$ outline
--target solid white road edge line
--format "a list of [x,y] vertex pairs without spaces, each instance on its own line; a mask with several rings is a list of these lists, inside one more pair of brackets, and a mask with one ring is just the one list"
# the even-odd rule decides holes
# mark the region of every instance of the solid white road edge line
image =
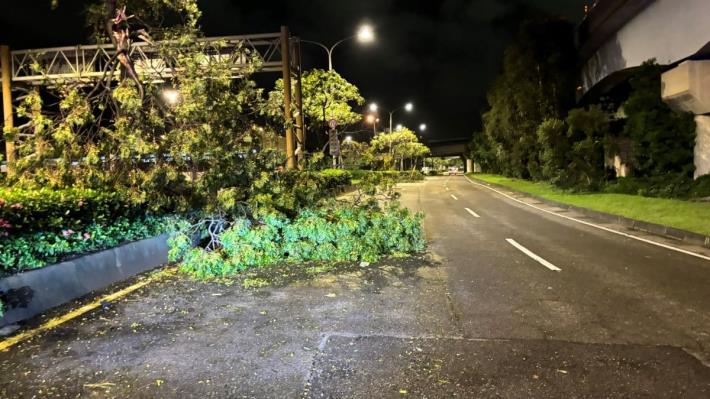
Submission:
[[550,214],[588,226],[592,227],[629,238],[649,244],[685,254],[709,261],[710,261],[710,257],[690,251],[675,247],[665,244],[643,238],[609,228],[585,221],[544,209],[517,199],[491,187],[473,181],[467,176],[463,176],[472,184],[486,188],[512,200],[519,203],[549,214]]
[[480,216],[475,212],[468,208],[465,208],[466,211],[473,216],[477,218],[480,218]]
[[513,239],[507,237],[506,241],[515,247],[528,256],[541,264],[551,270],[558,272],[562,270],[534,253],[518,243]]
[[454,200],[458,200],[458,199],[455,195],[451,194],[451,196]]

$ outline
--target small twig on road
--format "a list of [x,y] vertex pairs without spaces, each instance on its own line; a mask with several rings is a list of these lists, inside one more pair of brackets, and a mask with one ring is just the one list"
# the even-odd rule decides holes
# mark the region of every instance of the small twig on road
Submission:
[[116,386],[116,384],[108,382],[102,382],[100,383],[88,383],[83,385],[84,387],[89,388],[95,388],[108,389],[112,387]]

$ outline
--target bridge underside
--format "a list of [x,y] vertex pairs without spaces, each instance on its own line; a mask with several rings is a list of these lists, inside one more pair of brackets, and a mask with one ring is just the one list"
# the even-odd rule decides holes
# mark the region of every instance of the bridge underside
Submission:
[[468,147],[468,140],[464,141],[452,142],[428,143],[428,145],[431,151],[431,157],[460,157],[465,165],[466,173],[474,172],[473,161],[470,159]]

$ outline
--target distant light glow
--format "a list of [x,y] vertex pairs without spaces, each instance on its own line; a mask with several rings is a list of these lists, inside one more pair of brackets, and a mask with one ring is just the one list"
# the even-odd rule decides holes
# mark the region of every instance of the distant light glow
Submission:
[[376,119],[374,115],[370,114],[369,113],[366,117],[366,122],[371,124],[376,122]]
[[371,103],[369,106],[369,110],[372,112],[377,112],[378,108],[378,105],[375,103]]
[[369,25],[365,24],[358,29],[357,36],[357,40],[362,43],[372,43],[375,39],[375,35],[373,27]]
[[403,125],[399,124],[397,124],[395,128],[398,132],[399,131],[403,129]]
[[180,99],[180,94],[177,90],[169,88],[168,89],[164,89],[162,92],[163,99],[170,105],[174,105],[178,103]]
[[409,102],[408,103],[404,105],[406,106],[404,108],[407,112],[411,112],[413,109],[413,103]]
[[419,125],[419,129],[422,131],[425,131],[427,127],[427,125],[423,123]]
[[349,142],[352,141],[352,136],[348,135],[347,137],[346,135],[345,141]]

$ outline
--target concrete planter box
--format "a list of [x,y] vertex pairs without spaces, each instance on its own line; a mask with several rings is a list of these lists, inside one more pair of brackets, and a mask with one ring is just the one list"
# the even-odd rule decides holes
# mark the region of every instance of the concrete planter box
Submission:
[[52,308],[129,278],[138,274],[168,263],[167,234],[156,237],[130,243],[38,269],[21,273],[0,279],[0,291],[5,307],[5,314],[0,320],[0,327],[31,318]]

